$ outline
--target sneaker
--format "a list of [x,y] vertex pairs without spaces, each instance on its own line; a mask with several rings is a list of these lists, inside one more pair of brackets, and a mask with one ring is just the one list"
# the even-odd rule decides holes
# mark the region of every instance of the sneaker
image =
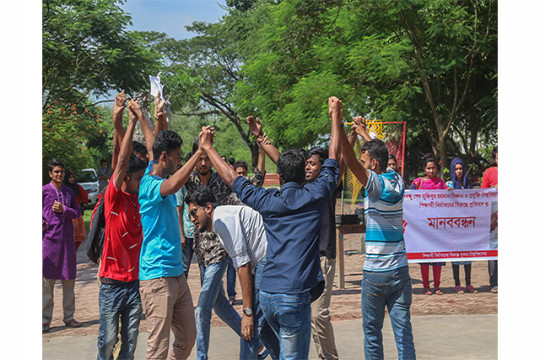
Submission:
[[459,285],[454,288],[454,289],[456,293],[460,294],[464,294],[464,292],[461,286],[459,286]]
[[470,293],[472,293],[477,294],[478,292],[472,285],[468,285],[466,288],[465,292]]

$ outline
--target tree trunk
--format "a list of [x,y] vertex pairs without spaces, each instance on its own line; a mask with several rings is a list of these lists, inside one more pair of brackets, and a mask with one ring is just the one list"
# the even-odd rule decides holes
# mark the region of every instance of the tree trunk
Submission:
[[447,160],[447,142],[448,132],[444,132],[440,134],[439,139],[439,147],[438,145],[439,154],[441,162],[441,177],[444,181],[443,171],[448,167]]
[[258,163],[258,158],[259,148],[257,144],[255,143],[251,143],[247,145],[249,146],[251,153],[252,170],[253,168],[254,170]]
[[252,143],[249,139],[249,135],[245,132],[241,125],[240,119],[237,113],[233,110],[231,105],[223,103],[218,99],[214,98],[211,94],[202,94],[201,99],[227,117],[236,127],[241,137],[244,142],[249,148],[251,152],[252,162],[253,169],[257,165],[258,159],[258,147],[256,143]]

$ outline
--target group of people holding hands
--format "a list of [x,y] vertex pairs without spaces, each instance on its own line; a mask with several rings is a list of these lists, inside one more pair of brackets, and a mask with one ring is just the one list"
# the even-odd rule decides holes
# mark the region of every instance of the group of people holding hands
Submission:
[[[368,138],[363,117],[356,118],[350,135],[344,132],[342,102],[334,96],[328,99],[331,135],[328,149],[314,148],[305,153],[295,149],[279,152],[266,136],[258,119],[250,116],[247,120],[260,148],[259,162],[251,179],[243,166],[231,167],[214,148],[214,128],[203,127],[185,163],[181,156],[183,141],[179,134],[168,129],[164,111],[165,102],[157,95],[152,131],[136,99],[127,102],[125,92],[116,95],[113,113],[114,143],[111,179],[103,194],[106,221],[104,242],[100,265],[98,359],[110,359],[119,340],[119,359],[133,359],[142,312],[146,316],[148,332],[146,359],[187,359],[195,345],[198,359],[208,359],[212,309],[240,337],[239,358],[258,359],[268,355],[274,359],[307,359],[312,335],[320,358],[338,359],[329,310],[336,259],[335,204],[342,172],[347,165],[366,190],[364,205],[366,220],[366,256],[362,286],[362,308],[365,358],[383,359],[382,329],[386,307],[390,316],[400,359],[415,359],[415,354],[410,317],[412,291],[402,226],[404,185],[403,179],[389,164],[388,150],[382,141]],[[43,188],[43,331],[49,331],[52,314],[52,289],[57,278],[62,280],[65,326],[81,326],[74,318],[75,249],[72,220],[81,216],[73,189],[62,185],[65,169],[61,160],[53,159],[49,164],[50,183]],[[242,295],[241,317],[224,294],[222,278],[230,262],[237,271]],[[201,276],[201,290],[194,312],[192,296],[186,279],[193,253],[197,255]],[[281,188],[263,188],[265,155],[276,162]],[[352,149],[358,133],[364,138],[359,161]],[[137,121],[145,137],[145,145],[132,141]],[[126,129],[121,122],[125,109],[130,118]],[[431,181],[421,179],[419,189]],[[171,330],[175,340],[168,346]]]

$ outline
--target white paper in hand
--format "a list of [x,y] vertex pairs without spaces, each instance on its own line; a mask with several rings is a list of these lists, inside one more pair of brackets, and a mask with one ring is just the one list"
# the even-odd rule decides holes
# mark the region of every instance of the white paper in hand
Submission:
[[163,95],[163,86],[160,81],[160,78],[161,72],[159,72],[156,77],[150,76],[149,75],[151,85],[151,89],[150,91],[152,96],[154,96],[154,97],[158,95],[158,91],[160,94],[160,98],[164,101],[166,102]]

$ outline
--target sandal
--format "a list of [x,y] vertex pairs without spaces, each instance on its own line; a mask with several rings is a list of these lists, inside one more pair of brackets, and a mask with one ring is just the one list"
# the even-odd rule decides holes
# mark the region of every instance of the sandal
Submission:
[[230,297],[229,300],[229,302],[233,307],[235,303],[235,299],[234,297]]
[[466,288],[465,292],[470,293],[477,294],[478,292],[472,285],[468,285]]
[[494,293],[498,293],[498,287],[493,287],[492,289],[491,287],[491,292]]
[[74,319],[72,319],[67,322],[65,322],[65,326],[67,327],[76,328],[80,327],[81,325],[79,322]]
[[50,329],[50,323],[44,323],[46,324],[42,324],[42,333],[45,333],[49,331]]
[[441,288],[436,288],[435,290],[435,294],[437,295],[441,295],[445,294],[439,289]]
[[462,288],[461,289],[461,285],[460,287],[459,285],[454,288],[454,289],[456,293],[460,294],[464,294],[464,292]]
[[432,293],[429,288],[429,287],[425,288],[424,289],[424,294],[427,295],[432,295]]

